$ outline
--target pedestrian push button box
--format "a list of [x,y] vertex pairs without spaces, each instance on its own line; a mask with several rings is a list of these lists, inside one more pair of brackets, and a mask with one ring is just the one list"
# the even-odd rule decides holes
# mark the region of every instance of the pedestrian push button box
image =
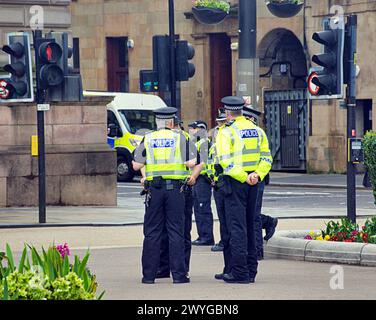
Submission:
[[349,153],[348,157],[349,162],[356,164],[356,163],[360,163],[364,162],[364,156],[362,143],[362,139],[356,138],[352,138],[350,139],[349,140]]

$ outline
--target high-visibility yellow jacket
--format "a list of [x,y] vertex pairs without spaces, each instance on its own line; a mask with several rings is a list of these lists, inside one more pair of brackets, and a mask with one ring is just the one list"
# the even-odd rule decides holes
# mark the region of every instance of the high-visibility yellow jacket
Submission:
[[182,180],[188,176],[188,172],[182,159],[180,138],[183,136],[181,134],[172,130],[162,129],[146,134],[144,142],[146,151],[146,166],[145,171],[147,180],[151,180],[155,177],[162,177],[163,179]]
[[272,158],[267,137],[264,131],[253,123],[245,118],[244,116],[240,116],[230,123],[218,133],[216,140],[216,151],[219,162],[224,171],[223,174],[228,175],[242,183],[245,182],[249,173],[256,172],[262,181],[272,167]]

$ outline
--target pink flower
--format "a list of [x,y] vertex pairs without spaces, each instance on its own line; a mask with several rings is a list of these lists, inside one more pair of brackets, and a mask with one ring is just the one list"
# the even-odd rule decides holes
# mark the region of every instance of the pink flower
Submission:
[[62,257],[63,259],[67,254],[69,257],[70,253],[69,248],[67,244],[68,243],[64,243],[64,245],[57,245],[56,248],[59,252]]
[[352,236],[356,236],[358,233],[358,231],[356,230],[352,231],[351,234]]
[[308,235],[303,238],[306,240],[313,240],[311,236],[309,235]]

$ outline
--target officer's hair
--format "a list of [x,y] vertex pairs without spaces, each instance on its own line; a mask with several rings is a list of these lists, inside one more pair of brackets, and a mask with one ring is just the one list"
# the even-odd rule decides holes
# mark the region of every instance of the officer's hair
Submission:
[[173,119],[156,119],[156,124],[158,129],[169,128],[173,128],[174,126]]
[[241,116],[243,113],[243,111],[241,110],[226,110],[230,116],[235,117]]

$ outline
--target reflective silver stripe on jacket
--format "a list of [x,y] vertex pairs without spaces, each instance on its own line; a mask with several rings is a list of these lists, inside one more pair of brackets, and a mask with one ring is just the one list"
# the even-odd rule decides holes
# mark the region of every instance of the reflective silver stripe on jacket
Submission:
[[172,170],[168,170],[164,171],[163,170],[160,170],[156,171],[146,172],[146,177],[155,176],[167,176],[178,175],[185,176],[187,175],[187,171],[177,170],[176,171]]

